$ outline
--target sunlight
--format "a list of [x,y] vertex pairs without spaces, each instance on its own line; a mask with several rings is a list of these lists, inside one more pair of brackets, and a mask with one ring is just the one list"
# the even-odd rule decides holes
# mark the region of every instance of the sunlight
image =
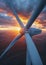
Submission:
[[[20,32],[21,29],[18,23],[17,22],[16,17],[11,13],[9,13],[5,14],[4,12],[4,16],[12,16],[12,20],[14,20],[15,20],[16,24],[16,26],[9,26],[9,24],[7,28],[7,26],[5,27],[0,27],[0,30],[13,30],[19,32]],[[31,16],[25,16],[20,13],[19,15],[18,13],[18,15],[20,19],[24,25],[25,27],[27,23],[30,17]],[[46,29],[43,29],[43,25],[39,23],[42,21],[37,19],[33,24],[32,27],[37,28],[44,30],[46,30]],[[1,8],[0,11],[3,11]],[[45,21],[46,21],[46,20],[45,19]],[[14,22],[15,21],[13,21],[13,22]]]
[[27,23],[30,17],[31,16],[25,16],[21,14],[18,14],[18,15],[20,19],[24,25],[24,27]]
[[14,27],[10,26],[12,27],[6,27],[2,28],[1,26],[0,30],[12,30],[20,32],[21,28],[19,27]]
[[33,27],[41,29],[43,28],[43,25],[36,21],[35,21],[32,26]]
[[42,31],[46,32],[46,29],[42,29]]

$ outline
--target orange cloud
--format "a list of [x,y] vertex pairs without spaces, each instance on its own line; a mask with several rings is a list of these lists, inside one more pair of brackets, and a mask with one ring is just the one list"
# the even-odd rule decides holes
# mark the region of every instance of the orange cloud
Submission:
[[[44,16],[44,13],[42,14],[40,14],[40,15],[35,21],[32,26],[38,28],[43,29],[44,27],[45,25],[46,27],[46,21],[45,19],[43,23],[43,20],[39,19],[43,17],[41,16]],[[20,13],[18,15],[19,17],[22,22],[22,24],[23,22],[25,26],[26,25],[30,17],[30,15],[26,16],[25,16]],[[12,12],[7,12],[7,16],[11,16],[14,23],[15,25],[16,23],[15,27],[18,26],[16,27],[20,27],[18,23],[17,22],[16,18],[13,14]],[[5,10],[1,9],[0,8],[0,12],[3,12]],[[9,30],[8,29],[8,28],[4,28],[5,29]],[[13,25],[8,25],[8,26],[12,26]],[[12,27],[9,28],[10,30],[11,28]],[[12,28],[13,30],[15,29],[13,28]],[[1,31],[1,27],[0,29]],[[9,22],[10,22],[10,21],[9,20]],[[14,27],[15,26],[13,26],[13,27]],[[3,30],[3,29],[2,28],[2,30]]]

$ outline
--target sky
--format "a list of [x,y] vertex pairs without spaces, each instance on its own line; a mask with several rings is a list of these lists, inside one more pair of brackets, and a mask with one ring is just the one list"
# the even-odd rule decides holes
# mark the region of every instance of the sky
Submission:
[[[28,23],[25,21],[28,21],[29,17],[30,17],[32,12],[35,8],[37,6],[38,0],[8,0],[13,2],[12,3],[15,7],[15,9],[21,20],[25,23]],[[11,27],[18,26],[18,25],[17,21],[10,8],[6,3],[5,0],[0,0],[0,28],[6,27],[10,27],[11,25]],[[40,24],[41,28],[45,28],[46,30],[46,5],[43,10],[39,16],[36,20],[33,26],[38,27],[39,27]],[[37,22],[36,23],[36,21],[37,21]],[[39,25],[38,26],[38,24],[39,24]]]

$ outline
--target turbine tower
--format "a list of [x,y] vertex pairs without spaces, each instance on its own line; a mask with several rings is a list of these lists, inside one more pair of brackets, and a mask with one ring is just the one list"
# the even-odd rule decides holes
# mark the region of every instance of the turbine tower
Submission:
[[26,65],[43,65],[42,61],[39,54],[37,49],[30,35],[32,33],[30,32],[34,32],[32,31],[34,30],[30,31],[30,27],[34,22],[35,20],[38,16],[46,4],[46,0],[39,0],[39,1],[36,8],[35,9],[32,14],[32,15],[29,20],[26,26],[25,27],[19,18],[15,10],[15,8],[12,3],[12,0],[11,1],[9,0],[5,0],[6,4],[9,6],[16,18],[21,27],[21,31],[20,34],[19,33],[17,37],[15,37],[15,38],[9,45],[2,54],[1,53],[0,59],[4,57],[3,56],[12,48],[10,47],[14,47],[13,46],[24,34],[26,41],[27,48],[26,55]]

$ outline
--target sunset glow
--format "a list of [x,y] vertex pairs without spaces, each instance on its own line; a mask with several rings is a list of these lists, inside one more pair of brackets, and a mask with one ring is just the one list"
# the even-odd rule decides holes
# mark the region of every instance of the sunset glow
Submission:
[[6,27],[8,28],[3,27],[5,28],[0,28],[0,30],[11,30],[18,31],[18,32],[22,29],[19,27]]
[[33,27],[41,29],[43,28],[43,25],[36,21],[35,21],[32,26]]
[[[7,26],[3,27],[2,25],[2,28],[0,24],[0,30],[14,30],[15,32],[15,30],[19,32],[21,28],[17,22],[18,22],[16,18],[13,14],[13,13],[10,12],[8,13],[5,14],[5,12],[3,16],[8,16],[12,17],[12,21],[13,20],[15,20],[16,24],[15,26],[11,26],[13,25],[9,26],[9,24],[7,28]],[[41,30],[45,31],[46,29],[42,29],[45,27],[41,24],[40,25],[41,20],[38,19],[33,23],[32,27],[41,29]],[[20,13],[18,15],[20,19],[24,25],[25,27],[30,17],[30,14],[29,16],[25,16]],[[0,8],[0,12],[3,12],[5,10],[1,9]],[[43,21],[46,22],[46,20]],[[41,16],[41,15],[40,14],[40,16]],[[13,22],[14,22],[15,21],[13,21]],[[45,23],[45,25],[46,25],[46,24]]]
[[26,16],[19,14],[18,15],[23,24],[26,25],[30,17],[31,16]]

